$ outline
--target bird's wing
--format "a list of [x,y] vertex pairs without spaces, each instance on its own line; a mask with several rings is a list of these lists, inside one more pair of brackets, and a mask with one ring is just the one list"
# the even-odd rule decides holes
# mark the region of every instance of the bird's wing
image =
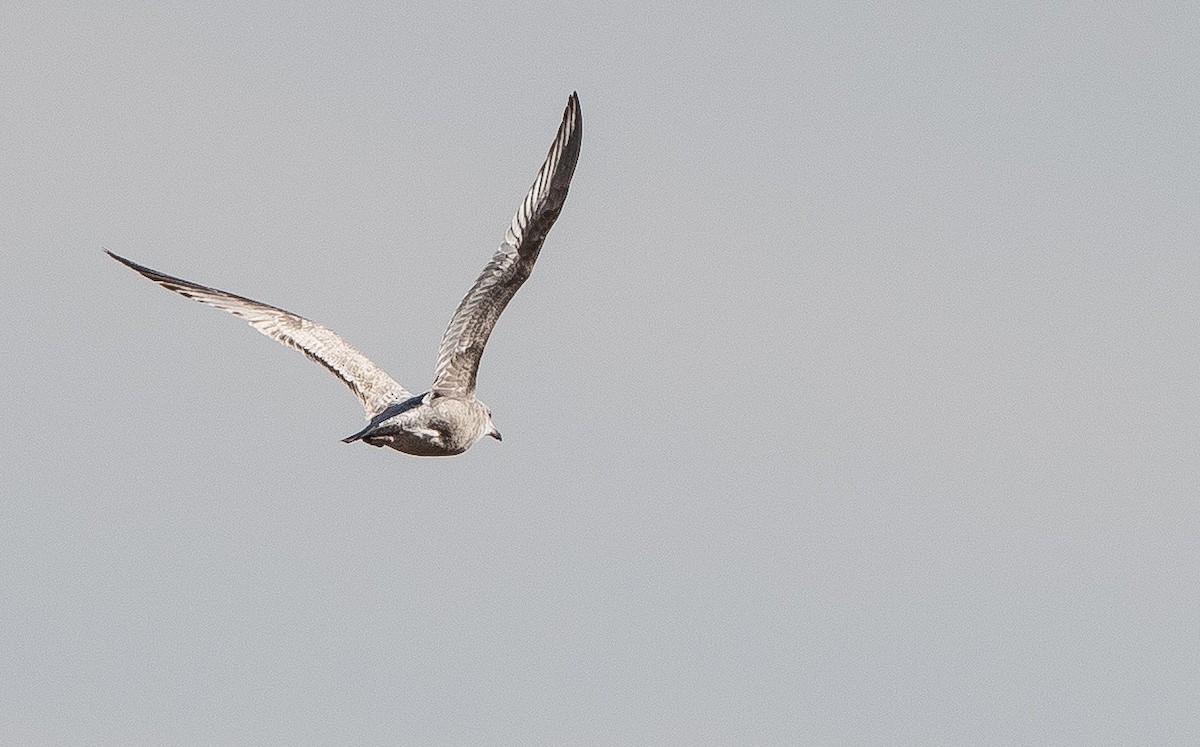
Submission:
[[497,319],[521,285],[529,276],[547,234],[560,213],[579,155],[582,133],[582,120],[577,93],[569,98],[558,133],[532,186],[515,214],[504,241],[456,309],[441,342],[432,392],[433,396],[469,396],[474,392],[478,367],[483,350]]
[[225,311],[248,321],[255,329],[277,341],[300,351],[329,370],[349,387],[362,403],[368,419],[389,405],[408,398],[412,395],[368,358],[354,348],[333,331],[315,322],[282,309],[157,272],[106,250],[109,256],[166,288],[188,298]]

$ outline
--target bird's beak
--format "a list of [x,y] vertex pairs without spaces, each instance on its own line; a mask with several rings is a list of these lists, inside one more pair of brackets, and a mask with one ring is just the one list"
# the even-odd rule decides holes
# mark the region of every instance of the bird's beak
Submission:
[[498,441],[502,441],[502,437],[499,431],[494,428],[486,435],[490,436]]

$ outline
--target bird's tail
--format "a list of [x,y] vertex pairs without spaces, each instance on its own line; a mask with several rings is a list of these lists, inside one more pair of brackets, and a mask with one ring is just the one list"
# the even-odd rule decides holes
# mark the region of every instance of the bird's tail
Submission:
[[370,433],[375,428],[375,423],[370,423],[363,429],[357,433],[343,439],[342,440],[343,443],[351,443],[362,439]]

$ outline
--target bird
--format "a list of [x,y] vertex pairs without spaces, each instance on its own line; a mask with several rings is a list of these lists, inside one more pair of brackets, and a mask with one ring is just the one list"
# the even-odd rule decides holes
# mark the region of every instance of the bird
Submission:
[[476,397],[476,378],[483,350],[499,316],[531,273],[547,235],[562,209],[579,156],[582,136],[582,118],[578,95],[575,91],[569,97],[559,129],[540,170],[507,229],[504,240],[454,311],[438,348],[433,384],[429,390],[416,396],[332,330],[312,320],[268,304],[161,273],[105,249],[107,255],[168,290],[242,318],[261,333],[302,353],[327,369],[351,389],[363,406],[368,425],[342,441],[390,448],[414,456],[446,457],[461,454],[485,436],[501,441],[489,407]]

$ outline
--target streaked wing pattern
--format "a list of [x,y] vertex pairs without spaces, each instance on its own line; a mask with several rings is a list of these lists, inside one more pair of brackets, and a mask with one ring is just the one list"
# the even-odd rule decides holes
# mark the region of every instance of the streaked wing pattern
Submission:
[[497,319],[521,285],[529,276],[547,234],[560,213],[579,156],[582,131],[582,120],[577,94],[573,93],[569,99],[558,133],[532,186],[514,217],[504,241],[457,308],[443,337],[439,352],[432,392],[434,396],[469,396],[474,392],[478,366],[484,348]]
[[350,345],[333,331],[315,322],[282,309],[157,272],[106,250],[111,257],[166,288],[188,298],[225,311],[248,321],[255,329],[281,343],[300,351],[329,370],[349,387],[362,403],[368,419],[392,404],[413,396],[369,359]]

